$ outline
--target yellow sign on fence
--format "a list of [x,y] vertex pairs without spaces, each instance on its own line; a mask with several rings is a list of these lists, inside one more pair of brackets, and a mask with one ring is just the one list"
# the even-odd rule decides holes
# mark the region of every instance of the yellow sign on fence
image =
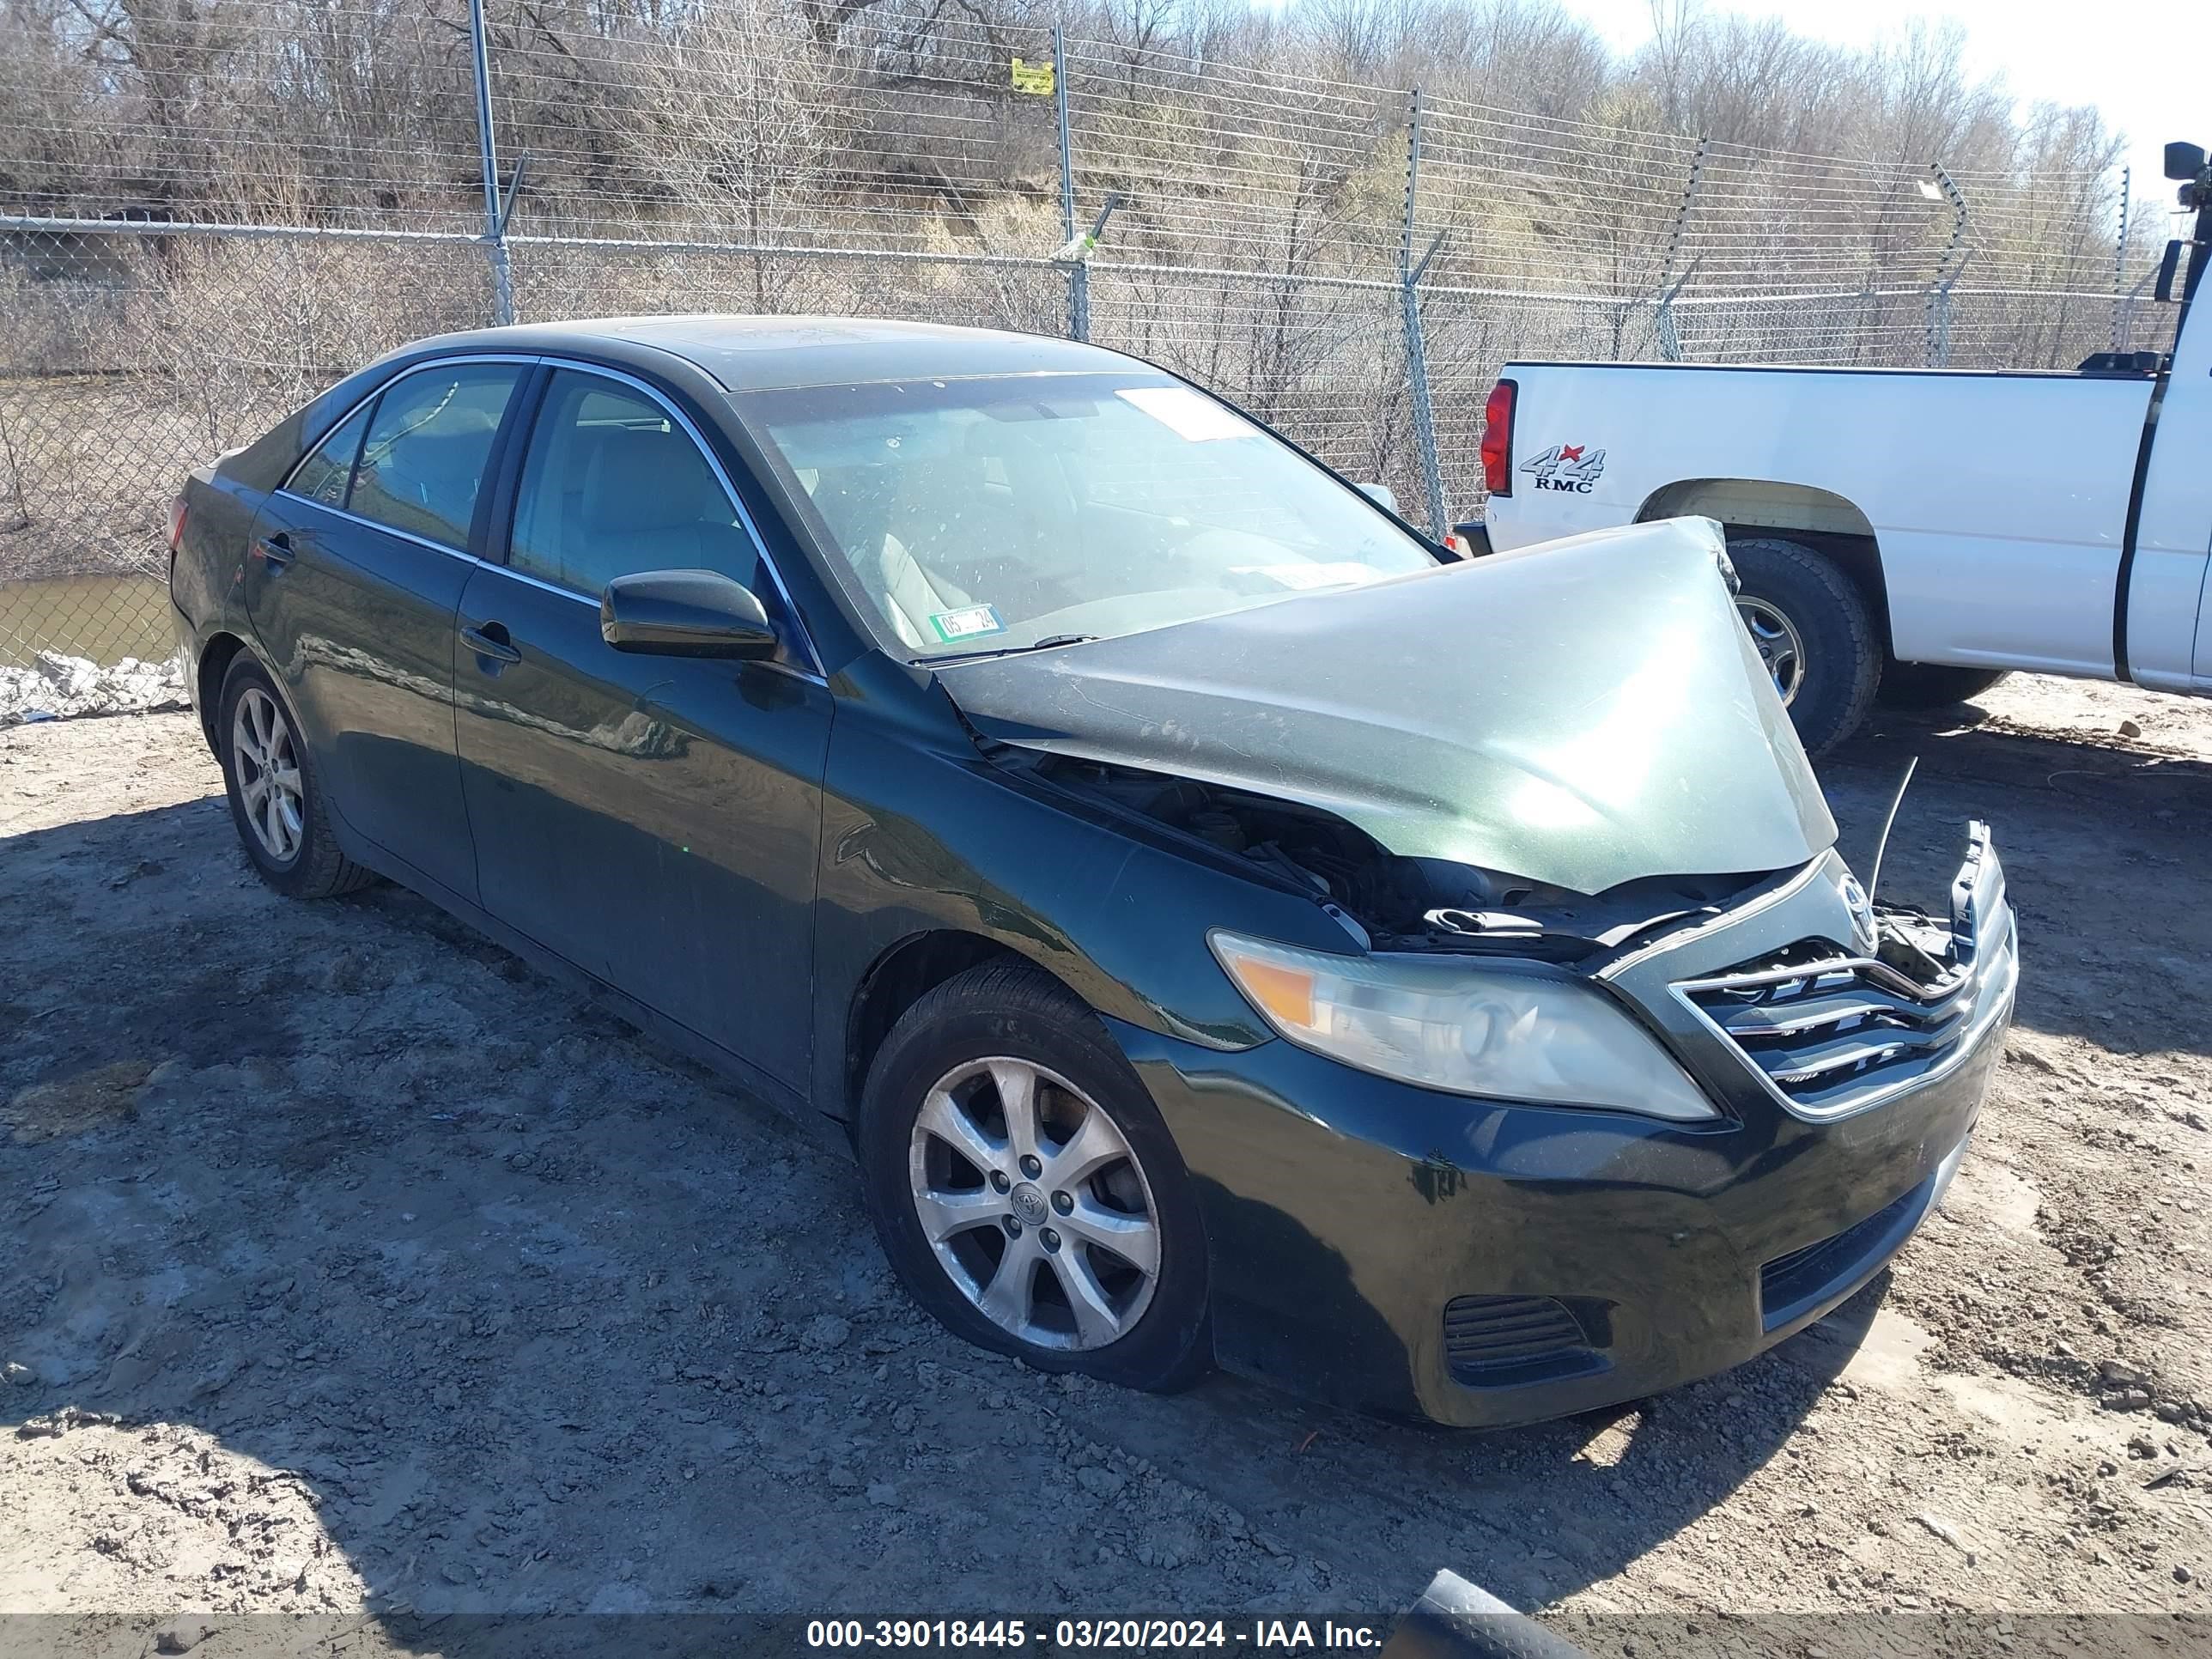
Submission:
[[1012,87],[1016,92],[1048,96],[1054,94],[1054,69],[1051,62],[1031,64],[1018,57],[1012,59]]

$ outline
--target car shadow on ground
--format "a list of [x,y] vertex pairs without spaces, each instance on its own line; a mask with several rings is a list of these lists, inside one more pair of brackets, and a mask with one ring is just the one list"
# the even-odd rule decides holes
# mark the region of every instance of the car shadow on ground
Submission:
[[1607,1418],[1473,1435],[1384,1424],[1224,1377],[1168,1399],[1043,1376],[962,1345],[916,1312],[890,1279],[860,1211],[852,1168],[798,1131],[397,889],[313,906],[279,901],[245,872],[220,799],[62,826],[17,839],[0,874],[0,933],[29,942],[0,1075],[8,1139],[0,1144],[0,1304],[21,1311],[1,1358],[27,1372],[0,1400],[21,1457],[64,1459],[76,1507],[40,1512],[64,1557],[64,1589],[94,1606],[194,1601],[307,1613],[362,1595],[392,1644],[414,1645],[416,1618],[450,1612],[872,1609],[1076,1611],[1387,1608],[1448,1565],[1528,1605],[1603,1580],[1702,1516],[1791,1444],[1872,1318],[1879,1287],[1751,1366]]
[[1212,1489],[1244,1513],[1266,1516],[1307,1555],[1308,1595],[1324,1599],[1357,1563],[1376,1571],[1395,1559],[1408,1594],[1437,1566],[1449,1566],[1518,1607],[1540,1606],[1616,1577],[1653,1548],[1732,1499],[1746,1480],[1781,1455],[1855,1358],[1881,1310],[1888,1279],[1886,1270],[1818,1324],[1735,1370],[1666,1394],[1550,1423],[1481,1431],[1385,1422],[1357,1413],[1304,1406],[1261,1384],[1218,1375],[1187,1398],[1117,1397],[1095,1403],[1095,1431],[1163,1465],[1206,1448]]

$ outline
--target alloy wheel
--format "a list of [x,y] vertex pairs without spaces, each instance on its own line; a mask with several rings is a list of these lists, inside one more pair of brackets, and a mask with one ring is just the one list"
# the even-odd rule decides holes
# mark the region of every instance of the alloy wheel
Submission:
[[234,717],[232,746],[241,800],[256,839],[272,860],[286,864],[297,855],[304,836],[304,795],[298,752],[289,724],[274,698],[258,686],[248,686],[238,698]]
[[1010,1335],[1040,1348],[1073,1352],[1103,1347],[1132,1331],[1149,1305],[1158,1281],[1161,1249],[1158,1214],[1149,1184],[1124,1133],[1104,1109],[1062,1076],[1026,1060],[993,1056],[963,1063],[945,1074],[927,1093],[912,1132],[909,1152],[910,1195],[923,1233],[954,1285],[977,1310]]
[[1784,612],[1764,599],[1741,595],[1737,599],[1738,611],[1785,708],[1793,703],[1802,684],[1804,669],[1804,648],[1797,628]]

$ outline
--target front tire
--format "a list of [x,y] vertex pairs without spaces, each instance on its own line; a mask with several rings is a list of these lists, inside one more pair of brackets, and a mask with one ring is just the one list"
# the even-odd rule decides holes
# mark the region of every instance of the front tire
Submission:
[[1881,678],[1882,651],[1874,619],[1858,587],[1835,562],[1802,544],[1771,537],[1731,541],[1727,550],[1741,581],[1737,606],[1808,753],[1818,757],[1854,734],[1871,708]]
[[353,890],[374,879],[373,872],[345,858],[332,836],[317,767],[295,718],[271,678],[254,659],[242,652],[234,659],[224,679],[216,721],[222,769],[235,828],[251,863],[264,882],[288,897],[316,898]]
[[1048,1371],[1074,1370],[1133,1389],[1170,1391],[1196,1380],[1211,1364],[1205,1238],[1190,1177],[1149,1096],[1093,1013],[1060,986],[1027,963],[998,961],[967,970],[923,996],[899,1019],[869,1068],[855,1134],[867,1208],[891,1265],[914,1298],[956,1334]]

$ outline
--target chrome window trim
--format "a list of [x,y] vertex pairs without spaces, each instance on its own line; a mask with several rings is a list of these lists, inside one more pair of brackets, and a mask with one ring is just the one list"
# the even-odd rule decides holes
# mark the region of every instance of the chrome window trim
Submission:
[[574,590],[564,588],[414,532],[402,530],[356,514],[280,489],[278,493],[346,521],[449,556],[479,568],[499,571],[528,585],[596,609],[599,601]]
[[805,662],[765,664],[827,687],[826,672],[783,579],[753,518],[714,450],[693,422],[649,383],[623,371],[581,360],[536,354],[471,353],[433,358],[416,364],[383,381],[356,399],[288,473],[273,492],[345,520],[507,576],[525,585],[598,609],[600,599],[520,571],[503,560],[488,560],[438,541],[298,494],[289,487],[293,476],[348,420],[392,386],[416,373],[456,363],[505,362],[561,368],[601,376],[633,387],[657,404],[690,436],[715,474],[776,589],[805,656]]
[[[805,677],[827,684],[826,674],[787,586],[739,492],[711,443],[695,423],[661,392],[637,376],[601,364],[549,355],[537,359],[544,367],[599,376],[631,387],[659,406],[691,439],[713,471],[775,588],[805,660],[791,665]],[[510,570],[512,567],[502,561],[494,568]],[[526,444],[524,464],[529,459]]]
[[588,595],[538,578],[501,562],[477,558],[473,556],[464,556],[480,568],[504,574],[522,584],[556,596],[574,601],[594,611],[599,608],[601,601]]
[[[381,381],[358,398],[293,465],[273,492],[347,517],[443,551],[466,552],[410,532],[404,532],[299,494],[289,487],[296,474],[351,418],[394,386],[416,374],[453,364],[491,362],[533,366],[540,360],[534,355],[504,353],[472,353],[430,358],[416,363]],[[349,501],[352,479],[350,468],[347,489]]]
[[336,507],[295,493],[286,488],[280,488],[275,493],[349,522],[472,564],[483,564],[486,562],[465,550],[409,531],[399,529],[341,507]]
[[[597,611],[601,600],[582,592],[551,583],[502,563],[482,559],[433,540],[286,491],[277,492],[344,520],[398,538],[488,572],[491,572]],[[768,661],[758,665],[776,669],[814,684],[827,686],[827,678],[809,665]]]

